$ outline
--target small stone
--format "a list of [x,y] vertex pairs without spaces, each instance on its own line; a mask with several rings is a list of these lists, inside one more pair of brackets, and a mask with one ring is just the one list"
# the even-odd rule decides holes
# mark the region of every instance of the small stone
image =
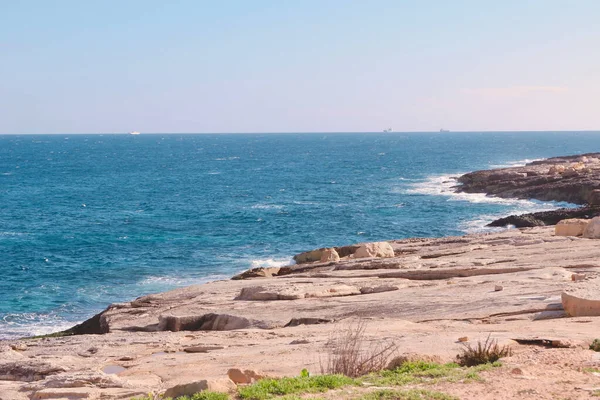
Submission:
[[458,342],[466,342],[468,341],[468,337],[464,336],[466,337],[462,337],[458,338]]
[[303,339],[298,339],[289,343],[290,345],[305,344],[309,344],[310,342],[309,340]]
[[19,351],[23,351],[27,350],[28,346],[24,343],[19,342],[14,344],[13,344],[10,346],[12,350]]
[[184,352],[189,353],[208,353],[209,351],[216,350],[224,349],[224,347],[222,346],[190,346],[192,347],[187,347],[183,349]]
[[503,286],[499,285],[495,285],[494,290],[495,291],[501,291],[503,290]]
[[518,375],[523,375],[523,371],[519,368],[514,368],[511,370],[511,374]]
[[575,282],[583,280],[585,280],[586,276],[585,274],[581,273],[575,273],[571,275],[571,280]]

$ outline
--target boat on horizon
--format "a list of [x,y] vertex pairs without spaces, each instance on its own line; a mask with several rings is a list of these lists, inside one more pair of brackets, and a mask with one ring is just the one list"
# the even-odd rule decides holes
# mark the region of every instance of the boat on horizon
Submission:
[[447,133],[451,131],[449,130],[441,128],[439,132],[443,133]]
[[138,131],[132,131],[128,133],[131,135],[138,135],[141,133]]

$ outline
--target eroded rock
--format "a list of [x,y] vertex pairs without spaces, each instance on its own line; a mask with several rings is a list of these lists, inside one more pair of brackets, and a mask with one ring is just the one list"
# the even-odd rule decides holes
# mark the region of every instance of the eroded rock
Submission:
[[198,316],[165,316],[161,315],[159,318],[159,330],[168,330],[174,332],[185,330],[195,331],[198,330],[207,330],[220,331],[240,329],[246,328],[251,326],[250,321],[245,318],[232,315],[211,313]]
[[354,254],[354,258],[368,258],[377,257],[386,258],[390,258],[395,256],[394,251],[390,243],[386,242],[373,242],[371,243],[364,243],[358,248]]
[[558,222],[555,227],[555,236],[582,236],[586,227],[590,220],[580,219],[566,219]]
[[340,257],[336,250],[334,248],[330,248],[328,249],[324,249],[321,254],[320,262],[338,262],[340,261]]

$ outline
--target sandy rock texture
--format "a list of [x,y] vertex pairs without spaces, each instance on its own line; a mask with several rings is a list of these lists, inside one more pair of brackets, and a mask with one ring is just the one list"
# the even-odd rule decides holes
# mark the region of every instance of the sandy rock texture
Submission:
[[[257,379],[251,374],[272,376],[297,375],[304,368],[318,374],[332,334],[351,321],[366,320],[368,341],[394,340],[401,352],[415,353],[450,362],[460,350],[459,338],[474,342],[490,335],[502,344],[511,344],[516,351],[504,367],[488,373],[490,382],[459,395],[466,399],[484,398],[499,388],[496,382],[513,382],[502,398],[521,398],[534,379],[536,398],[553,398],[550,393],[572,393],[584,399],[590,393],[576,389],[600,386],[600,379],[585,370],[600,367],[600,356],[586,347],[599,333],[600,317],[593,313],[572,317],[578,299],[594,302],[600,300],[597,281],[600,276],[600,241],[572,236],[555,236],[553,226],[507,230],[499,233],[432,239],[406,239],[386,242],[394,253],[383,257],[356,258],[349,252],[339,254],[340,261],[314,261],[265,271],[259,270],[238,276],[236,280],[218,281],[142,297],[127,303],[114,304],[73,330],[94,334],[0,342],[0,400],[83,398],[92,399],[123,399],[149,392],[175,394],[206,387],[232,390],[231,376],[239,382]],[[539,338],[575,347],[558,349],[533,346]],[[510,374],[511,368],[521,368],[523,375]],[[458,395],[457,386],[442,388]],[[575,302],[565,300],[565,296],[575,296]]]

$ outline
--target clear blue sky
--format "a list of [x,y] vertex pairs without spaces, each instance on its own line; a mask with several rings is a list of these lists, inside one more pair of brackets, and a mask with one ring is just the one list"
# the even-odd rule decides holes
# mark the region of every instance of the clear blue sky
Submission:
[[0,133],[80,133],[141,131],[146,132],[254,132],[377,131],[390,127],[400,131],[465,130],[600,130],[600,1],[596,0],[471,0],[412,0],[335,0],[258,1],[144,0],[92,1],[0,0]]

